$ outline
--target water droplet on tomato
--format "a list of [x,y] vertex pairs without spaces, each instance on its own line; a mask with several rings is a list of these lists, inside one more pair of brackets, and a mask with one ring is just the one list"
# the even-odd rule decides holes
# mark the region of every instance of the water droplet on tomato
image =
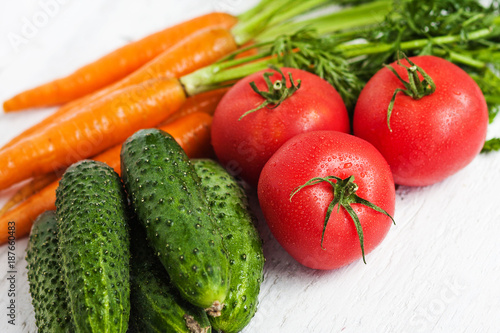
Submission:
[[352,165],[353,164],[349,162],[344,164],[344,168],[346,168],[346,169],[351,167]]

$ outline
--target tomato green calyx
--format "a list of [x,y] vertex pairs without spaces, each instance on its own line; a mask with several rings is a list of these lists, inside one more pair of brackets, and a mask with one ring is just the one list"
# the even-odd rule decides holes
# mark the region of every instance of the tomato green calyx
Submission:
[[282,78],[281,80],[278,80],[273,83],[270,79],[270,77],[275,74],[272,72],[267,72],[263,74],[264,79],[267,85],[268,91],[262,91],[257,88],[255,82],[251,82],[250,85],[254,91],[266,100],[256,108],[248,111],[243,114],[239,119],[240,120],[249,114],[259,110],[265,107],[270,109],[274,109],[278,107],[283,101],[295,93],[299,89],[301,85],[301,81],[299,78],[295,83],[290,72],[288,73],[289,79],[291,83],[291,87],[288,88],[287,85],[286,78],[282,71],[276,66],[270,65],[269,67],[274,70],[281,74]]
[[354,181],[354,176],[352,175],[344,179],[335,176],[319,177],[315,177],[311,179],[304,184],[294,189],[290,196],[290,202],[294,195],[307,186],[312,186],[324,182],[326,182],[332,186],[334,196],[327,209],[324,221],[321,240],[321,246],[324,251],[325,249],[323,246],[325,232],[330,217],[336,205],[338,214],[340,211],[340,207],[343,207],[348,213],[354,222],[359,239],[362,253],[363,261],[366,264],[364,248],[364,239],[362,227],[359,218],[351,205],[354,204],[361,204],[366,206],[389,217],[395,225],[393,217],[387,212],[369,201],[359,197],[356,193],[359,187]]
[[[397,64],[406,68],[408,75],[408,81],[404,80],[391,65],[383,65],[390,70],[391,70],[404,85],[405,89],[399,88],[395,90],[387,110],[387,124],[390,131],[392,132],[390,124],[390,119],[393,109],[396,97],[399,92],[401,92],[417,100],[429,95],[433,93],[436,89],[436,85],[430,76],[420,67],[416,65],[403,53],[399,51]],[[410,66],[403,65],[401,62],[401,55],[406,59]],[[421,80],[418,74],[420,73],[423,79]]]

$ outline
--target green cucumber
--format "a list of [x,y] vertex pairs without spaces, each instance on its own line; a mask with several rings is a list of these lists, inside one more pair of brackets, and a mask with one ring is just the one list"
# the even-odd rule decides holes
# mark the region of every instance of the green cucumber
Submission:
[[245,192],[231,175],[214,160],[193,160],[192,162],[204,188],[212,211],[217,220],[224,239],[224,243],[229,255],[231,280],[229,292],[220,316],[216,318],[210,318],[213,327],[228,333],[241,331],[250,321],[255,314],[257,309],[259,291],[263,276],[264,257],[261,239],[255,225],[255,219],[250,210]]
[[113,169],[101,162],[84,160],[69,167],[64,174],[56,191],[56,209],[58,217],[58,232],[64,277],[70,301],[70,306],[77,332],[126,332],[128,325],[130,309],[129,271],[130,257],[126,198],[121,180]]
[[34,308],[36,324],[39,332],[57,333],[73,332],[74,328],[69,307],[67,301],[68,297],[65,285],[62,276],[62,270],[58,248],[57,225],[57,219],[54,211],[48,211],[38,216],[32,227],[28,244],[26,259],[28,263],[27,269],[28,269],[29,290],[32,297],[32,304]]
[[202,333],[211,333],[211,325],[204,309],[191,305],[180,296],[174,286],[171,285],[170,280],[163,266],[147,243],[146,236],[141,226],[133,226],[131,233],[131,318],[130,325],[135,331],[144,333],[157,332]]
[[205,194],[194,169],[184,151],[170,135],[158,129],[139,130],[126,140],[122,147],[121,156],[121,164],[122,176],[133,207],[138,219],[145,228],[148,240],[166,269],[173,284],[177,287],[184,298],[196,306],[207,308],[209,315],[217,316],[228,291],[229,277],[229,261],[222,242],[222,238],[217,231],[217,225],[210,212]]

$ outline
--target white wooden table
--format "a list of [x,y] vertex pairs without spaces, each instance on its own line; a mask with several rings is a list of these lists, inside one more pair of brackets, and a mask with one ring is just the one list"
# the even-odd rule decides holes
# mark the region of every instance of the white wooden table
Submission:
[[[465,169],[441,183],[424,188],[398,188],[395,219],[397,223],[380,246],[367,257],[367,266],[360,261],[335,271],[315,271],[298,265],[274,240],[262,219],[259,224],[266,257],[265,277],[260,296],[260,308],[245,332],[315,332],[319,333],[334,332],[500,332],[500,152],[479,156]],[[187,0],[182,2],[159,0],[97,0],[85,1],[51,0],[0,1],[0,102],[22,90],[65,74],[121,45],[172,24],[215,9],[238,13],[251,6],[256,1],[230,0]],[[0,246],[0,332],[36,332],[27,284],[25,252],[27,238],[16,241],[15,297],[8,296],[9,288],[6,245]],[[54,108],[13,114],[0,114],[0,146],[24,129],[50,114]],[[13,298],[16,303],[15,326],[8,324],[8,302]],[[500,136],[500,120],[489,128],[489,136]],[[0,192],[0,204],[4,203],[14,190]]]

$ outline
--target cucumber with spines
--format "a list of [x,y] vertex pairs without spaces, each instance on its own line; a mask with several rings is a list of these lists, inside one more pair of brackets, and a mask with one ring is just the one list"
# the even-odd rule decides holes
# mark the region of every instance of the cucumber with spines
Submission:
[[39,333],[64,333],[74,331],[74,326],[72,321],[71,314],[68,304],[68,296],[65,284],[62,275],[62,268],[60,264],[60,257],[58,247],[59,243],[57,233],[57,220],[55,211],[47,211],[38,216],[32,227],[27,248],[27,252],[26,259],[28,263],[27,270],[29,285],[29,289],[35,314],[36,325]]
[[155,332],[202,333],[211,333],[211,325],[204,309],[194,306],[183,299],[172,284],[163,266],[147,243],[146,235],[141,226],[133,225],[131,229],[131,318],[130,322],[131,328],[138,332],[144,333]]
[[213,327],[226,333],[239,332],[248,324],[257,311],[258,297],[263,276],[264,257],[261,239],[255,225],[255,219],[249,207],[247,198],[243,189],[233,177],[221,166],[216,161],[205,159],[199,159],[192,162],[204,188],[212,211],[218,223],[230,261],[230,273],[231,277],[229,292],[220,316],[215,318],[210,318]]
[[88,160],[84,160],[71,165],[63,175],[56,192],[56,209],[58,217],[58,233],[63,270],[76,332],[127,332],[130,310],[129,267],[130,261],[128,219],[128,212],[126,198],[122,182],[114,170],[104,163]]
[[222,237],[218,233],[217,226],[209,209],[206,197],[194,168],[183,150],[169,134],[157,129],[139,130],[125,141],[122,147],[121,156],[121,165],[122,175],[131,203],[140,222],[145,228],[148,240],[168,273],[172,282],[178,289],[183,297],[194,305],[207,309],[209,315],[217,316],[228,292],[229,276],[229,261],[223,245]]

